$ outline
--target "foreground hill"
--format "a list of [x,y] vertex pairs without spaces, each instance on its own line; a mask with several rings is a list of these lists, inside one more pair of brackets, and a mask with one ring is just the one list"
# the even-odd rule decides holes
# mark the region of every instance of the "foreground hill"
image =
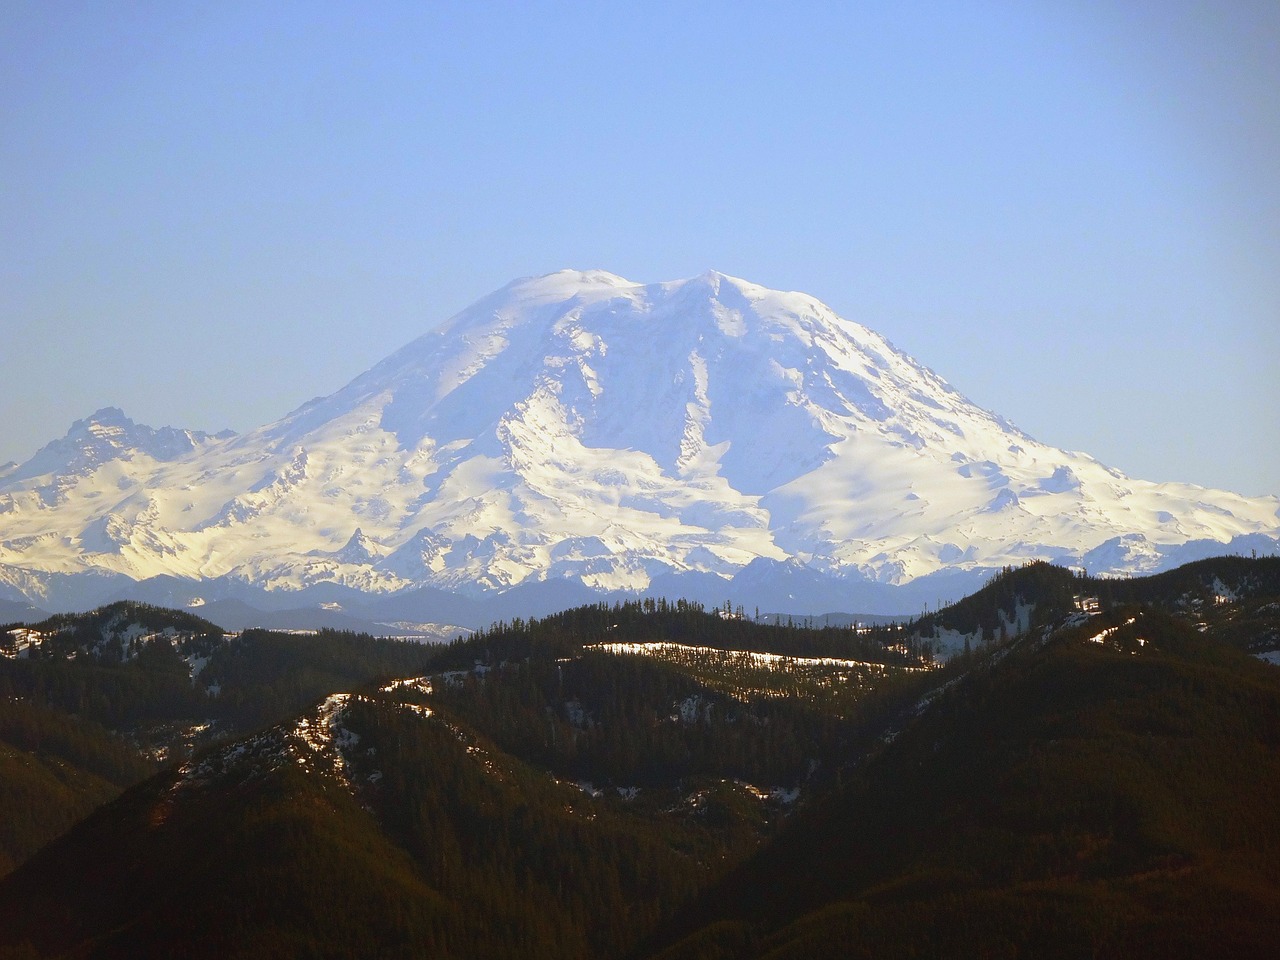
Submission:
[[[670,283],[638,284],[604,272],[565,271],[510,283],[389,357],[338,391],[239,437],[138,426],[117,409],[99,410],[0,479],[0,594],[61,607],[163,575],[204,586],[219,599],[245,587],[294,592],[325,585],[378,596],[428,588],[471,596],[539,585],[719,598],[817,614],[837,595],[866,611],[916,609],[915,601],[894,604],[891,588],[934,577],[926,598],[961,596],[987,571],[1037,558],[1106,572],[1141,573],[1232,548],[1274,553],[1280,533],[1280,500],[1129,478],[1087,456],[1043,444],[967,400],[936,375],[867,328],[844,319],[807,294],[776,291],[717,273]],[[786,575],[792,589],[765,599],[770,583]]]
[[14,698],[0,698],[0,877],[101,805],[116,798],[123,789],[154,773],[158,765],[140,752],[134,744],[89,720]]
[[303,635],[250,631],[229,636],[212,623],[184,612],[122,601],[84,614],[54,616],[33,624],[0,630],[0,875],[94,809],[171,761],[215,739],[230,737],[288,717],[331,690],[424,667],[432,657],[430,647],[334,631]]
[[587,814],[583,792],[532,773],[422,710],[369,699],[330,700],[291,725],[278,727],[144,784],[96,814],[5,881],[2,942],[27,945],[40,955],[238,957],[342,956],[585,957],[613,954],[691,893],[721,851],[706,829],[669,827],[660,834],[642,819],[601,810]]
[[[1004,571],[972,598],[907,624],[852,628],[755,624],[736,610],[662,601],[582,607],[544,619],[504,622],[459,642],[431,649],[335,635],[224,639],[223,691],[267,691],[302,666],[307,642],[328,667],[308,676],[310,695],[273,718],[195,750],[107,804],[0,880],[0,957],[367,956],[725,958],[855,956],[1270,956],[1280,920],[1280,827],[1272,813],[1280,776],[1280,669],[1258,660],[1280,639],[1280,560],[1224,558],[1133,581],[1102,581],[1042,564]],[[972,640],[943,666],[931,658],[936,642],[965,630]],[[89,668],[80,655],[45,662],[70,672]],[[107,672],[146,670],[140,656]]]
[[711,889],[663,939],[678,941],[652,955],[662,959],[966,956],[1067,957],[1271,957],[1280,931],[1280,825],[1273,808],[1280,781],[1280,671],[1162,611],[1122,605],[1081,622],[1031,635],[974,662],[967,674],[924,703],[921,716],[880,752],[852,771],[841,788],[800,813],[778,838],[724,883]]
[[[759,843],[800,793],[816,787],[815,768],[870,725],[866,717],[841,717],[831,706],[854,701],[829,681],[841,675],[857,689],[905,702],[929,685],[927,672],[908,666],[908,655],[846,630],[766,628],[684,604],[589,607],[541,621],[499,625],[475,638],[434,651],[433,672],[326,696],[298,716],[241,739],[210,747],[127,792],[0,882],[0,948],[15,955],[162,956],[179,948],[186,957],[350,956],[618,957]],[[662,646],[632,657],[603,642]],[[807,697],[778,699],[787,683],[801,684]],[[720,654],[681,660],[671,648]],[[805,650],[848,655],[801,658]],[[781,650],[743,654],[748,646]]]

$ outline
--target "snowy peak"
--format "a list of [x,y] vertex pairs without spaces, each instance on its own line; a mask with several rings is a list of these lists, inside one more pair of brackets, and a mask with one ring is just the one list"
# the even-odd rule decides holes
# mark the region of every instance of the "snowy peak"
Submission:
[[230,430],[211,437],[203,432],[164,427],[157,429],[132,421],[118,408],[108,406],[73,424],[65,436],[46,445],[29,460],[0,478],[7,483],[53,474],[64,476],[88,475],[107,462],[130,458],[141,453],[158,462],[172,461],[185,456],[212,439],[225,439],[232,436]]
[[[447,440],[469,439],[507,418],[524,418],[534,411],[554,414],[590,447],[640,449],[669,469],[689,448],[695,433],[713,445],[716,424],[727,438],[753,431],[812,447],[807,463],[843,434],[826,429],[831,415],[880,424],[902,409],[898,432],[915,442],[917,425],[933,437],[964,435],[951,416],[937,428],[935,410],[988,422],[996,418],[967,404],[941,380],[862,326],[843,321],[810,296],[776,292],[712,271],[690,280],[641,286],[603,272],[564,271],[511,284],[395,354],[318,407],[302,411],[305,427],[385,397],[379,424],[409,446],[417,446],[436,424],[457,425]],[[766,468],[748,485],[757,489],[780,472]],[[791,462],[791,452],[775,447],[763,455]],[[760,457],[739,444],[731,459]]]
[[141,427],[116,410],[99,411],[0,480],[0,582],[91,568],[141,578],[163,574],[197,579],[227,577],[272,589],[295,590],[326,582],[378,593],[428,587],[474,594],[545,582],[636,592],[686,576],[707,583],[794,569],[800,582],[902,584],[934,573],[984,571],[1037,558],[1117,572],[1148,572],[1178,562],[1180,552],[1280,540],[1279,500],[1130,479],[1086,456],[1042,444],[967,398],[869,328],[841,317],[809,294],[773,290],[713,270],[685,280],[642,284],[606,272],[567,270],[509,283],[392,354],[333,394],[311,401],[272,424],[225,442],[187,431]]
[[639,284],[604,270],[582,270],[567,268],[547,274],[517,279],[503,288],[513,301],[527,303],[541,300],[562,301],[578,297],[590,297],[593,292],[638,288]]

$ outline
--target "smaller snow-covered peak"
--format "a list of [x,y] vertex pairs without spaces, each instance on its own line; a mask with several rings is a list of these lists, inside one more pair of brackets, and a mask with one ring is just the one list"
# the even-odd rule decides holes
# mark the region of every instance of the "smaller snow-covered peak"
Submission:
[[233,435],[230,430],[211,436],[205,433],[166,426],[158,429],[134,422],[118,407],[104,407],[85,418],[74,422],[64,437],[47,444],[28,461],[2,475],[4,482],[14,482],[52,474],[63,476],[88,474],[109,461],[132,459],[135,454],[142,454],[160,462],[177,460],[210,441],[225,439]]
[[77,425],[82,423],[103,428],[115,427],[133,427],[137,425],[118,407],[103,407],[93,413],[83,421],[77,421]]
[[331,555],[340,562],[356,564],[374,562],[388,552],[374,540],[365,535],[361,528],[357,527],[352,535],[343,547]]

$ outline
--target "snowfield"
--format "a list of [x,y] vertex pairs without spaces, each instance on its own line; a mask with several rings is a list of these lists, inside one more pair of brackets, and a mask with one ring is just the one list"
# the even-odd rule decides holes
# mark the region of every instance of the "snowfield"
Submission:
[[226,577],[277,591],[330,582],[380,594],[427,586],[475,594],[539,580],[576,580],[592,588],[643,591],[658,577],[694,573],[730,578],[757,560],[797,563],[824,576],[897,585],[946,569],[983,570],[1040,558],[1120,574],[1146,573],[1200,556],[1248,548],[1274,552],[1280,539],[1280,500],[1129,478],[1085,455],[1045,446],[969,400],[868,328],[839,317],[808,294],[775,291],[714,272],[689,280],[641,285],[601,271],[560,273],[513,282],[408,345],[337,391],[245,435],[210,435],[135,424],[117,409],[100,410],[0,479],[0,591],[38,601],[53,575],[111,571],[139,580],[164,574],[196,581]]

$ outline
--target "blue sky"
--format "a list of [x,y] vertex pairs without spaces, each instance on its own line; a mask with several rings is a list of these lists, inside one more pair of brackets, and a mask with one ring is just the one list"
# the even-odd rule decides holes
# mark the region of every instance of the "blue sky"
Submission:
[[1280,6],[1270,2],[706,3],[10,3],[0,11],[0,461],[24,458],[99,406],[115,405],[148,424],[248,430],[336,388],[426,329],[511,279],[566,267],[603,268],[639,281],[674,280],[713,268],[776,288],[804,290],[882,333],[973,398],[1047,443],[1086,451],[1134,476],[1280,495]]

